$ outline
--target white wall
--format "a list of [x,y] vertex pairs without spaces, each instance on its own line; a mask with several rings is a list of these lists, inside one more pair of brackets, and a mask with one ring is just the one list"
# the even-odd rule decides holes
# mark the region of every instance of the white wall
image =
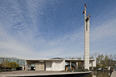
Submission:
[[46,71],[60,71],[65,70],[65,60],[60,60],[62,61],[56,60],[58,61],[50,61],[46,62]]
[[52,71],[61,71],[65,70],[65,61],[63,60],[61,61],[52,61]]
[[96,67],[96,61],[91,61],[89,65],[90,67],[94,66],[92,67]]
[[52,61],[50,62],[46,62],[46,71],[52,71]]
[[96,67],[96,61],[97,60],[93,61],[93,67]]

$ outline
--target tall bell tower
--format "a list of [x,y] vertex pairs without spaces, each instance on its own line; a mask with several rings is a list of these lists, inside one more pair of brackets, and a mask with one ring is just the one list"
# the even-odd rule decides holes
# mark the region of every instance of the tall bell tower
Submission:
[[84,24],[85,28],[84,31],[85,35],[84,44],[84,69],[88,69],[89,71],[89,26],[90,28],[89,24],[90,20],[90,15],[86,16],[86,8],[87,8],[86,4],[84,4],[85,6],[85,10],[83,11],[84,17]]

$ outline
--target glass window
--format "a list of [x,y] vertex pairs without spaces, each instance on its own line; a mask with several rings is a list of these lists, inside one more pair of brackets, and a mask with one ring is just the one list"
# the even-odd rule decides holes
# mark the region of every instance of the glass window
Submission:
[[0,58],[0,62],[1,61],[4,59]]

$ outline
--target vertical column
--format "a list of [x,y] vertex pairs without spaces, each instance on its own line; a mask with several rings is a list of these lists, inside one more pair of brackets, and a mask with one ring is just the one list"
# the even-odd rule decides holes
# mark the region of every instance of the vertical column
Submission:
[[93,60],[92,63],[92,70],[94,70],[93,65]]
[[89,14],[86,18],[86,3],[85,5],[84,17],[84,21],[85,25],[84,23],[85,29],[85,40],[84,43],[85,41],[84,50],[84,69],[88,69],[89,71]]
[[78,62],[76,62],[76,69],[78,69]]
[[63,62],[63,66],[64,68],[63,69],[65,70],[65,63],[66,63],[64,58]]
[[70,63],[70,70],[71,68],[71,61]]
[[27,69],[27,61],[25,60],[24,70],[26,71]]

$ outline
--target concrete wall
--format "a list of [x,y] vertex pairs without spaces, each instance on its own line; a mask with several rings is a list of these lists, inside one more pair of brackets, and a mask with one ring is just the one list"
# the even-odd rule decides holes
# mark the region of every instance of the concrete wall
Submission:
[[93,67],[96,67],[96,61],[97,60],[93,61]]
[[46,71],[52,71],[52,61],[48,62],[44,62],[46,63]]
[[96,67],[96,61],[92,61],[89,63],[89,67]]
[[65,61],[63,60],[61,61],[52,61],[52,71],[61,71],[65,70]]
[[65,60],[60,60],[56,61],[49,61],[45,62],[46,64],[46,71],[60,71],[65,70]]

